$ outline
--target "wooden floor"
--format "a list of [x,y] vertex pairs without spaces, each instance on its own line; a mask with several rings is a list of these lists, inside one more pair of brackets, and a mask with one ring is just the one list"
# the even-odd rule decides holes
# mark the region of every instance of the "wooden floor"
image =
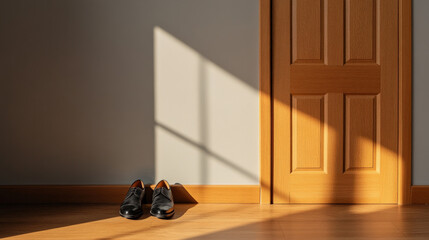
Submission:
[[4,205],[0,206],[0,239],[97,239],[101,240],[120,239],[235,239],[429,239],[429,206],[419,205],[410,206],[382,205],[300,205],[214,204],[182,205],[176,204],[176,216],[170,220],[161,220],[147,215],[147,206],[145,215],[138,220],[129,220],[118,217],[118,205],[32,205],[14,206]]

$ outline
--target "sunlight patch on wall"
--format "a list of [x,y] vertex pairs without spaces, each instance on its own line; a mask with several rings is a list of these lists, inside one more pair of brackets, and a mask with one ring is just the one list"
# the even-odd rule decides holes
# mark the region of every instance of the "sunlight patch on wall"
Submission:
[[178,39],[159,27],[154,27],[155,98],[155,181],[165,178],[173,183],[178,182],[182,184],[258,184],[258,153],[258,91],[218,66]]

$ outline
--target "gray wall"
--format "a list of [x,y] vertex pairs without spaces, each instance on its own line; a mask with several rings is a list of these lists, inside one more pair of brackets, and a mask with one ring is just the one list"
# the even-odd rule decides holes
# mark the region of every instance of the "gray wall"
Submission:
[[139,177],[149,184],[166,177],[171,183],[193,184],[258,184],[258,0],[134,0],[115,1],[75,0],[64,1],[50,0],[0,0],[0,184],[127,184]]
[[413,185],[429,185],[429,129],[428,125],[429,121],[429,37],[429,14],[429,1],[425,0],[413,0]]

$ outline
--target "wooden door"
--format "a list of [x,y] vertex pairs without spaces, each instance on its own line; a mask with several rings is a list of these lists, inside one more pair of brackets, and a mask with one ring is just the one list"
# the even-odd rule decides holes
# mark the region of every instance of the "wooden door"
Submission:
[[398,65],[398,0],[272,0],[272,50],[273,142],[273,203],[396,203],[397,199]]

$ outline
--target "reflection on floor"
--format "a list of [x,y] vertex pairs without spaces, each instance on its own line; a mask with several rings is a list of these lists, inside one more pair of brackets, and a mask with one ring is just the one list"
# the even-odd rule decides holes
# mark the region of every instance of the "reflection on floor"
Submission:
[[127,220],[118,216],[118,206],[114,205],[36,205],[16,206],[4,205],[0,206],[0,238],[11,239],[97,239],[101,240],[116,239],[261,239],[429,239],[429,206],[363,205],[282,205],[232,204],[199,204],[195,205],[180,204],[176,206],[176,214],[172,220],[162,220],[149,216],[146,205],[146,212],[143,217],[138,220]]

